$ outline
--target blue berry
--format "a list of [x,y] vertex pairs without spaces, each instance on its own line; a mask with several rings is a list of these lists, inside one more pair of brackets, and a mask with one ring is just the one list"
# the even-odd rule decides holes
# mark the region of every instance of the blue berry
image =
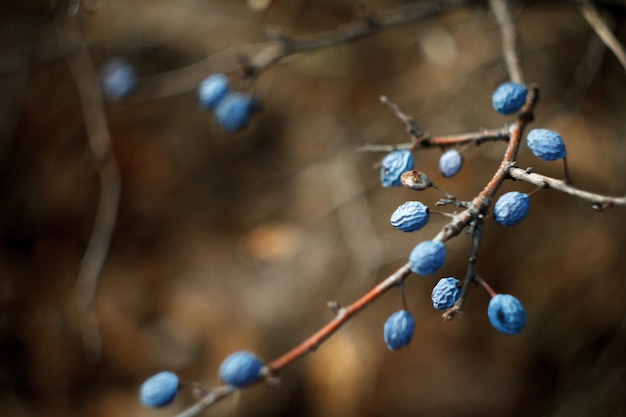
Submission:
[[110,58],[102,64],[100,77],[103,91],[106,97],[112,100],[120,100],[130,95],[134,90],[136,86],[137,78],[134,68],[124,60],[119,58]]
[[206,110],[215,108],[219,102],[223,100],[229,92],[229,82],[227,76],[218,72],[209,76],[202,80],[198,88],[198,97],[202,109]]
[[530,199],[528,195],[523,193],[513,191],[503,194],[497,201],[494,207],[494,215],[496,222],[505,226],[512,226],[521,222],[528,214],[530,207]]
[[440,157],[438,166],[439,170],[443,177],[450,178],[456,175],[461,170],[463,163],[463,158],[459,151],[455,149],[449,149],[443,153]]
[[251,118],[257,102],[250,96],[246,94],[237,92],[231,92],[218,103],[214,115],[219,125],[228,132],[234,132],[242,129],[247,126]]
[[387,320],[384,325],[384,339],[388,349],[392,351],[397,350],[409,344],[413,336],[415,327],[415,321],[411,314],[405,310],[401,310],[392,314]]
[[411,232],[419,230],[429,221],[429,211],[427,206],[417,201],[409,201],[399,206],[391,216],[390,221],[391,225],[397,229],[404,232]]
[[452,276],[447,278],[441,278],[437,284],[433,289],[431,296],[433,307],[438,310],[444,310],[452,307],[458,299],[460,295],[460,288],[457,287],[460,281]]
[[514,113],[520,110],[526,101],[527,89],[523,84],[512,82],[505,82],[498,87],[494,92],[492,96],[492,104],[494,109],[499,113],[506,115]]
[[171,404],[174,400],[178,392],[180,384],[179,378],[175,373],[168,371],[163,371],[147,379],[140,387],[140,399],[143,404],[150,407],[163,407]]
[[446,253],[446,247],[441,241],[428,240],[420,243],[413,249],[409,257],[410,267],[411,271],[419,275],[428,275],[434,273],[442,266],[445,261]]
[[380,171],[380,179],[383,187],[401,186],[402,185],[400,177],[405,172],[414,169],[414,158],[410,151],[406,150],[395,150],[386,155],[383,159]]
[[553,161],[564,158],[566,157],[567,153],[563,139],[558,133],[547,129],[533,129],[528,134],[526,140],[528,146],[536,156],[547,161]]
[[513,335],[519,334],[523,329],[526,323],[526,313],[524,308],[520,301],[511,295],[505,294],[498,294],[491,299],[488,308],[488,317],[493,327],[498,331],[504,334]]
[[263,366],[261,360],[251,353],[246,351],[240,351],[232,354],[223,361],[219,369],[219,374],[222,381],[228,384],[239,388],[247,386],[257,381],[260,377],[260,371]]

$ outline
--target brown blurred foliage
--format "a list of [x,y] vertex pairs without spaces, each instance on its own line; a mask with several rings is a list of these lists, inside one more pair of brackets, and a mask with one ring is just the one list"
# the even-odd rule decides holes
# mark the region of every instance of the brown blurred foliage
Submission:
[[[358,41],[292,57],[262,73],[252,88],[262,100],[263,109],[246,131],[231,136],[220,131],[209,114],[198,111],[195,92],[187,88],[166,97],[138,98],[106,105],[115,154],[122,170],[122,197],[119,217],[95,298],[102,335],[102,357],[96,361],[84,352],[73,291],[79,266],[93,223],[99,184],[87,143],[78,93],[58,44],[55,16],[64,5],[32,0],[0,5],[1,78],[0,153],[2,174],[0,193],[0,416],[167,416],[181,411],[192,399],[186,392],[166,411],[144,409],[138,402],[138,386],[148,376],[161,369],[173,369],[185,380],[214,386],[219,362],[233,350],[248,349],[269,360],[283,354],[333,316],[324,304],[331,299],[346,305],[403,263],[415,243],[433,236],[446,220],[434,216],[427,228],[413,235],[393,231],[387,220],[397,205],[414,198],[432,206],[438,197],[432,189],[417,195],[405,189],[381,189],[374,166],[381,155],[356,153],[353,147],[365,143],[407,142],[402,123],[377,101],[380,93],[390,97],[432,134],[449,134],[500,126],[509,120],[491,110],[490,92],[507,77],[502,64],[498,32],[484,4],[394,28]],[[405,291],[418,325],[412,345],[398,352],[387,352],[381,335],[385,318],[402,305],[397,290],[373,304],[319,349],[283,372],[278,390],[256,386],[215,406],[205,415],[272,416],[626,416],[626,222],[624,207],[597,213],[588,204],[548,190],[533,196],[530,217],[514,228],[504,228],[489,219],[477,268],[495,290],[516,295],[526,306],[529,324],[520,337],[505,337],[492,330],[486,316],[487,294],[473,289],[463,318],[445,323],[430,304],[430,292],[438,277],[410,278]],[[618,196],[626,191],[626,77],[616,58],[607,52],[581,16],[570,5],[528,5],[520,14],[526,80],[540,84],[541,100],[533,126],[558,130],[566,140],[573,183],[584,189]],[[354,19],[354,1],[246,1],[240,0],[114,1],[92,0],[90,13],[79,18],[96,67],[108,57],[123,56],[135,65],[142,79],[151,79],[211,56],[206,73],[231,71],[265,27],[279,27],[289,36],[325,30]],[[438,149],[417,153],[416,165],[459,199],[472,199],[498,166],[504,144],[488,143],[465,151],[465,166],[457,178],[443,179],[436,171]],[[441,275],[463,277],[471,241],[463,234],[448,243],[449,257]],[[561,164],[538,161],[524,145],[518,163],[549,175],[562,176]],[[614,5],[609,14],[619,40],[626,42],[625,10]],[[374,14],[404,2],[367,1]],[[504,188],[531,192],[529,184],[507,183]]]

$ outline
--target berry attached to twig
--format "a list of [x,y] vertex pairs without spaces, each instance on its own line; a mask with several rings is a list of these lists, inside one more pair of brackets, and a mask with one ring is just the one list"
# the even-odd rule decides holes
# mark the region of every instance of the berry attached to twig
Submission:
[[260,371],[263,366],[261,360],[251,353],[246,351],[238,351],[227,357],[222,363],[219,369],[219,375],[222,381],[230,385],[240,388],[250,385],[257,381],[260,377]]
[[443,153],[440,157],[438,165],[440,173],[446,178],[450,178],[456,175],[461,170],[463,163],[463,157],[460,152],[456,149],[449,149]]
[[256,101],[250,96],[246,94],[238,92],[231,92],[218,103],[214,114],[217,122],[226,132],[235,132],[246,127],[250,121],[254,110],[256,106]]
[[173,402],[178,392],[180,384],[179,378],[175,373],[168,371],[164,371],[154,375],[146,380],[140,387],[140,400],[144,405],[157,408],[167,406]]
[[460,281],[452,276],[447,278],[441,278],[437,284],[433,289],[431,296],[433,307],[438,310],[444,310],[452,307],[459,298],[460,294],[460,288],[457,287]]
[[198,88],[198,97],[200,105],[203,110],[213,109],[226,97],[229,92],[230,88],[228,79],[226,75],[220,73],[216,73],[209,76],[202,80]]
[[446,253],[446,249],[445,244],[439,241],[432,240],[428,240],[420,243],[413,249],[409,257],[409,262],[411,271],[418,275],[428,275],[434,273],[442,266],[445,261]]
[[425,226],[429,219],[429,211],[427,206],[417,201],[410,201],[404,203],[397,208],[391,216],[390,221],[391,225],[397,229],[404,232],[411,232],[419,230]]
[[523,193],[513,191],[503,194],[497,201],[494,207],[494,215],[496,222],[505,226],[512,226],[521,222],[528,214],[530,207],[530,199],[528,195]]
[[520,333],[523,329],[526,323],[526,313],[524,307],[518,299],[508,294],[496,294],[490,301],[488,308],[488,316],[491,323],[494,328],[501,333],[509,335],[515,335]]
[[400,150],[395,150],[386,155],[383,159],[380,171],[380,179],[383,187],[393,187],[402,185],[400,178],[403,173],[414,169],[414,158],[410,151],[404,149]]
[[389,350],[394,351],[404,347],[409,344],[413,336],[415,328],[415,321],[411,314],[406,310],[401,310],[392,314],[387,320],[384,325],[384,339]]
[[525,103],[528,90],[523,84],[512,82],[505,82],[498,87],[494,92],[492,96],[492,104],[494,109],[500,114],[507,115],[514,113],[520,110]]
[[558,133],[548,129],[533,129],[528,134],[526,140],[528,146],[536,156],[547,161],[553,161],[565,158],[567,153],[563,139]]

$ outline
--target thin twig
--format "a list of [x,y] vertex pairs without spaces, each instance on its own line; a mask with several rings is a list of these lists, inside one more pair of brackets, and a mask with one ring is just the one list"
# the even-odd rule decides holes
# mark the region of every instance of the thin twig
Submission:
[[98,77],[89,52],[82,40],[78,17],[70,17],[56,23],[60,43],[73,50],[78,45],[78,53],[69,54],[66,61],[76,84],[81,100],[84,121],[87,133],[89,148],[95,161],[100,184],[99,199],[91,235],[84,255],[81,262],[75,290],[81,322],[85,347],[94,357],[99,357],[101,344],[97,313],[93,304],[100,274],[109,249],[111,238],[116,222],[120,197],[120,173],[115,157],[111,149],[111,140]]
[[611,31],[607,23],[599,13],[592,2],[589,0],[581,0],[581,13],[586,20],[603,42],[614,54],[621,64],[626,72],[626,51],[619,41]]
[[562,192],[600,206],[602,208],[607,208],[613,206],[626,206],[626,196],[609,196],[581,190],[569,184],[565,181],[535,173],[530,172],[527,170],[512,166],[509,170],[509,174],[512,178],[529,183]]
[[524,83],[523,73],[521,68],[520,59],[520,52],[519,35],[510,6],[511,1],[507,0],[489,0],[490,8],[494,15],[501,33],[503,56],[511,81],[520,83]]

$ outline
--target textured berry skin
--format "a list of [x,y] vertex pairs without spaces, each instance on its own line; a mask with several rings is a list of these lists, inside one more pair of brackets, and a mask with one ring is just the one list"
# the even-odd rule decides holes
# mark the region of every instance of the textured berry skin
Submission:
[[157,408],[167,406],[173,402],[178,392],[180,384],[179,378],[175,373],[168,371],[163,371],[147,379],[140,387],[140,400],[144,405]]
[[214,115],[216,120],[223,129],[228,132],[235,132],[242,129],[247,126],[251,118],[253,110],[255,109],[256,103],[249,95],[238,92],[231,92],[218,103]]
[[114,101],[122,99],[130,95],[134,90],[136,86],[137,78],[134,68],[124,60],[119,58],[112,58],[107,60],[102,64],[100,76],[103,92],[107,98]]
[[512,226],[521,222],[528,214],[530,207],[530,199],[528,195],[523,193],[513,191],[503,194],[497,201],[494,207],[494,215],[496,222],[505,226]]
[[429,221],[429,214],[428,207],[417,201],[410,201],[404,203],[397,208],[391,216],[390,221],[391,225],[397,229],[404,232],[411,232],[419,230]]
[[563,139],[558,133],[547,129],[533,129],[528,134],[526,140],[528,146],[536,156],[547,161],[553,161],[564,158],[566,157],[567,153]]
[[260,377],[259,373],[263,365],[260,359],[250,352],[244,351],[240,351],[232,354],[223,361],[219,369],[219,373],[221,380],[227,384],[240,388],[247,386],[257,381]]
[[409,344],[413,336],[415,328],[415,321],[411,314],[405,310],[401,310],[392,314],[387,320],[384,325],[384,339],[389,350],[394,351],[404,347]]
[[409,257],[410,267],[411,271],[419,275],[428,275],[434,273],[442,266],[445,261],[446,253],[446,247],[442,242],[438,241],[428,240],[420,243],[413,249]]
[[443,177],[450,178],[456,175],[461,170],[463,163],[463,158],[459,151],[455,149],[449,149],[443,153],[440,157],[438,166],[439,170]]
[[444,310],[452,307],[458,299],[460,295],[460,288],[456,287],[460,281],[452,276],[447,278],[442,278],[433,289],[431,296],[433,307],[438,310]]
[[388,187],[401,186],[402,184],[400,177],[403,173],[414,169],[414,158],[410,151],[406,150],[395,150],[386,155],[383,159],[380,174],[380,179],[383,187]]
[[226,97],[230,89],[228,78],[224,74],[218,73],[217,74],[213,74],[205,78],[200,84],[198,88],[198,97],[201,108],[205,110],[214,109],[218,104],[221,101]]
[[526,323],[526,313],[524,308],[520,301],[511,295],[505,294],[498,294],[491,299],[488,308],[488,317],[493,327],[498,331],[504,334],[511,335],[519,334],[523,329]]
[[494,92],[492,96],[492,104],[494,109],[500,114],[507,115],[514,113],[520,110],[525,103],[527,94],[527,88],[522,84],[511,82],[505,82],[498,87]]

